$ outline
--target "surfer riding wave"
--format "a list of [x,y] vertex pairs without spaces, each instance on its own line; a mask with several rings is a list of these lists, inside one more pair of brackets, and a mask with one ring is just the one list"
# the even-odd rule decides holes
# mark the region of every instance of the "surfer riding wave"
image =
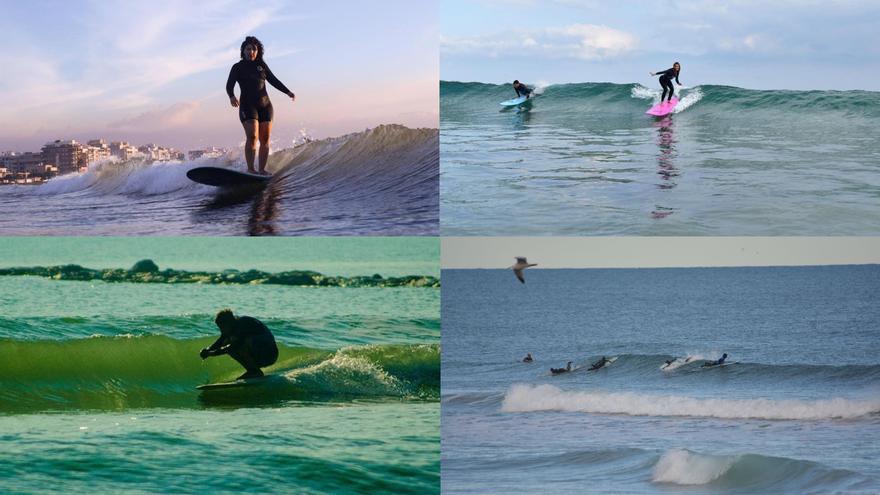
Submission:
[[[266,165],[269,153],[269,144],[274,110],[266,90],[266,81],[295,101],[295,94],[276,78],[263,59],[264,47],[256,37],[247,36],[240,48],[241,60],[232,66],[226,85],[226,90],[232,106],[239,108],[239,117],[246,134],[245,153],[248,172],[266,175]],[[258,131],[260,144],[259,157],[259,171],[254,170],[254,161],[256,150],[256,142]],[[240,101],[235,97],[234,87],[237,82],[241,90]]]
[[[659,82],[663,90],[660,100],[661,104],[665,98],[667,102],[671,101],[674,94],[674,87],[671,80],[674,78],[676,83],[680,86],[679,75],[681,67],[679,62],[674,62],[673,67],[664,71],[656,72],[649,72],[653,76],[660,75]],[[668,99],[666,96],[668,90]]]

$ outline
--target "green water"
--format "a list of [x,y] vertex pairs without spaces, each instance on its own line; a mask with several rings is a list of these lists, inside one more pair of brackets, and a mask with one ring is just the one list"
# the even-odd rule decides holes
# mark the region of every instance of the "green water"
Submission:
[[118,413],[44,414],[0,417],[0,487],[4,492],[57,493],[272,493],[435,493],[439,492],[440,459],[439,406],[435,403],[355,403],[343,404],[298,403],[276,408],[247,408],[193,412],[176,410],[154,409]]
[[[0,285],[0,447],[0,492],[25,492],[240,493],[439,492],[440,289],[429,287],[306,287],[279,285],[180,284],[58,280],[32,276],[3,276]],[[438,239],[408,238],[225,239],[207,238],[2,238],[0,267],[76,264],[93,268],[130,268],[137,260],[152,259],[163,269],[212,271],[260,269],[270,272],[309,270],[332,276],[440,276]],[[279,361],[264,369],[271,378],[250,387],[220,391],[197,391],[196,385],[232,380],[243,370],[226,355],[202,361],[197,352],[218,337],[213,315],[222,307],[263,320],[279,342]]]

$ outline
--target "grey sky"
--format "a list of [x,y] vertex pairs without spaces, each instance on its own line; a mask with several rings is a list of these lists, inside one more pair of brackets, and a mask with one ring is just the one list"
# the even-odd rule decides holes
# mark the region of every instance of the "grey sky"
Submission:
[[674,267],[709,266],[780,266],[803,265],[880,264],[880,237],[600,237],[446,237],[441,239],[441,268],[506,268],[514,264],[514,256],[526,256],[530,262],[540,264],[534,269],[547,268]]

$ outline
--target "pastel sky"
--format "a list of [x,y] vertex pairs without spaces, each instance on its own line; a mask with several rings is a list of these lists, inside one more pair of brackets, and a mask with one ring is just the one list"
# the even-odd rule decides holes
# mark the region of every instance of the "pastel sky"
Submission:
[[539,263],[537,268],[638,268],[736,266],[792,266],[858,264],[880,264],[880,237],[584,237],[442,237],[441,242],[441,268],[506,268],[514,264],[516,256],[526,256],[531,263]]
[[440,12],[441,78],[448,81],[511,82],[514,78],[533,83],[598,82],[633,83],[656,86],[656,80],[648,74],[671,67],[674,60],[682,63],[681,83],[685,85],[719,84],[758,89],[853,89],[880,91],[880,3],[875,0],[614,0],[442,0]]
[[152,142],[185,150],[212,145],[234,147],[244,143],[244,131],[223,89],[231,66],[240,59],[238,48],[246,35],[258,36],[266,48],[265,60],[277,77],[298,96],[295,103],[272,87],[268,92],[275,108],[273,147],[288,146],[304,132],[315,138],[340,135],[394,122],[411,127],[438,127],[438,19],[437,4],[399,0],[387,0],[367,6],[345,1],[302,0],[226,1],[133,0],[110,2],[98,0],[14,2],[0,0],[0,68],[0,90],[4,101],[0,108],[0,151],[38,151],[44,143],[57,139],[90,139],[127,140],[137,145]]

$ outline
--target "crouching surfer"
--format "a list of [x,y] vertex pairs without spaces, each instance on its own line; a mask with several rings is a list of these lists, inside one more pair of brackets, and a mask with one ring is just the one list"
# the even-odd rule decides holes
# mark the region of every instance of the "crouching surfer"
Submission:
[[236,317],[230,309],[223,309],[216,314],[215,323],[219,328],[221,335],[213,344],[201,350],[200,355],[202,359],[227,354],[247,370],[238,379],[254,378],[264,376],[261,368],[269,366],[275,363],[278,357],[278,349],[273,335],[266,325],[256,318],[245,316]]

